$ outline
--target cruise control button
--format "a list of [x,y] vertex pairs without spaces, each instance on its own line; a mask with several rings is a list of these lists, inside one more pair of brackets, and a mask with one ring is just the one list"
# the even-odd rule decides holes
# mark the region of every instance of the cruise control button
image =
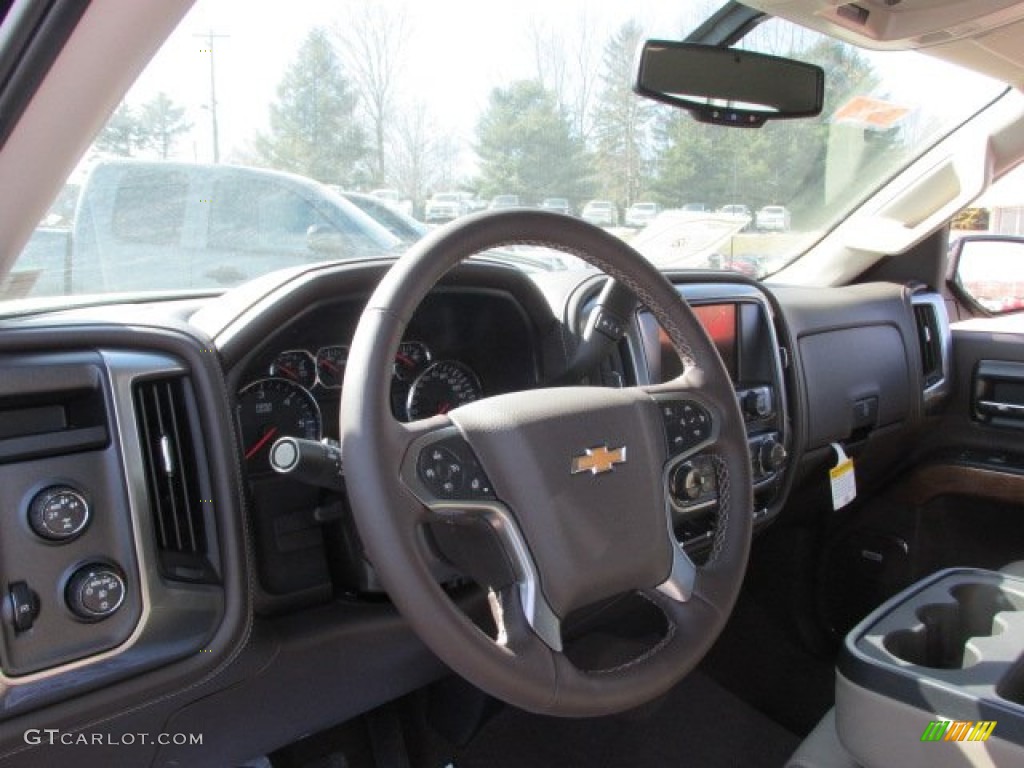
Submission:
[[432,494],[441,499],[480,499],[493,498],[493,491],[489,480],[477,461],[470,447],[461,437],[449,437],[425,448],[420,453],[417,463],[417,473],[420,480]]

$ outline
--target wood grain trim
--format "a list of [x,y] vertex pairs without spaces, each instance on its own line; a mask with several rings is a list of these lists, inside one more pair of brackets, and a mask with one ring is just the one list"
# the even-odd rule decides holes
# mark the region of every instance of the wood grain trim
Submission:
[[950,494],[973,496],[985,499],[1024,506],[1024,475],[956,464],[934,464],[922,467],[914,471],[910,478],[896,487],[892,493],[895,500],[920,507],[937,497]]

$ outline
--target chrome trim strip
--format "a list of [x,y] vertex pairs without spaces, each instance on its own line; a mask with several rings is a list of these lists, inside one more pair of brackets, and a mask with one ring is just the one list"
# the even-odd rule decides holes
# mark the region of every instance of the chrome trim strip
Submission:
[[411,442],[400,470],[400,478],[419,500],[432,511],[442,515],[478,514],[492,527],[510,558],[516,571],[517,585],[526,620],[537,636],[552,650],[559,652],[563,650],[560,619],[545,598],[539,584],[539,575],[525,540],[509,508],[495,500],[473,500],[437,499],[418,478],[416,468],[419,453],[429,445],[453,437],[462,437],[459,429],[453,425],[422,435]]

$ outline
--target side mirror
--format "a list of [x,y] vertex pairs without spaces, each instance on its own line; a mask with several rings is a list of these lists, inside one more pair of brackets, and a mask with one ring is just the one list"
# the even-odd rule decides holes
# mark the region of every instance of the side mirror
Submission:
[[337,254],[346,251],[346,242],[341,233],[331,227],[314,224],[307,229],[306,235],[307,247],[312,251],[324,254]]
[[817,116],[822,111],[824,100],[824,70],[816,65],[742,50],[680,42],[652,40],[645,42],[638,55],[634,91],[639,95],[686,109],[699,121],[735,127],[761,127],[766,120]]
[[992,235],[973,235],[960,238],[951,245],[950,266],[954,290],[973,307],[987,314],[1002,314],[1024,310],[1024,237]]

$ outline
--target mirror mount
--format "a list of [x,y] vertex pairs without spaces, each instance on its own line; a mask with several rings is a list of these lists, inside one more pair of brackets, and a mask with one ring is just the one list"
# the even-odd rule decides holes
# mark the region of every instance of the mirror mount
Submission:
[[824,70],[816,65],[749,51],[684,42],[647,40],[638,52],[634,92],[644,97],[685,109],[698,121],[723,126],[756,128],[764,125],[767,120],[812,117],[821,114],[824,102]]

